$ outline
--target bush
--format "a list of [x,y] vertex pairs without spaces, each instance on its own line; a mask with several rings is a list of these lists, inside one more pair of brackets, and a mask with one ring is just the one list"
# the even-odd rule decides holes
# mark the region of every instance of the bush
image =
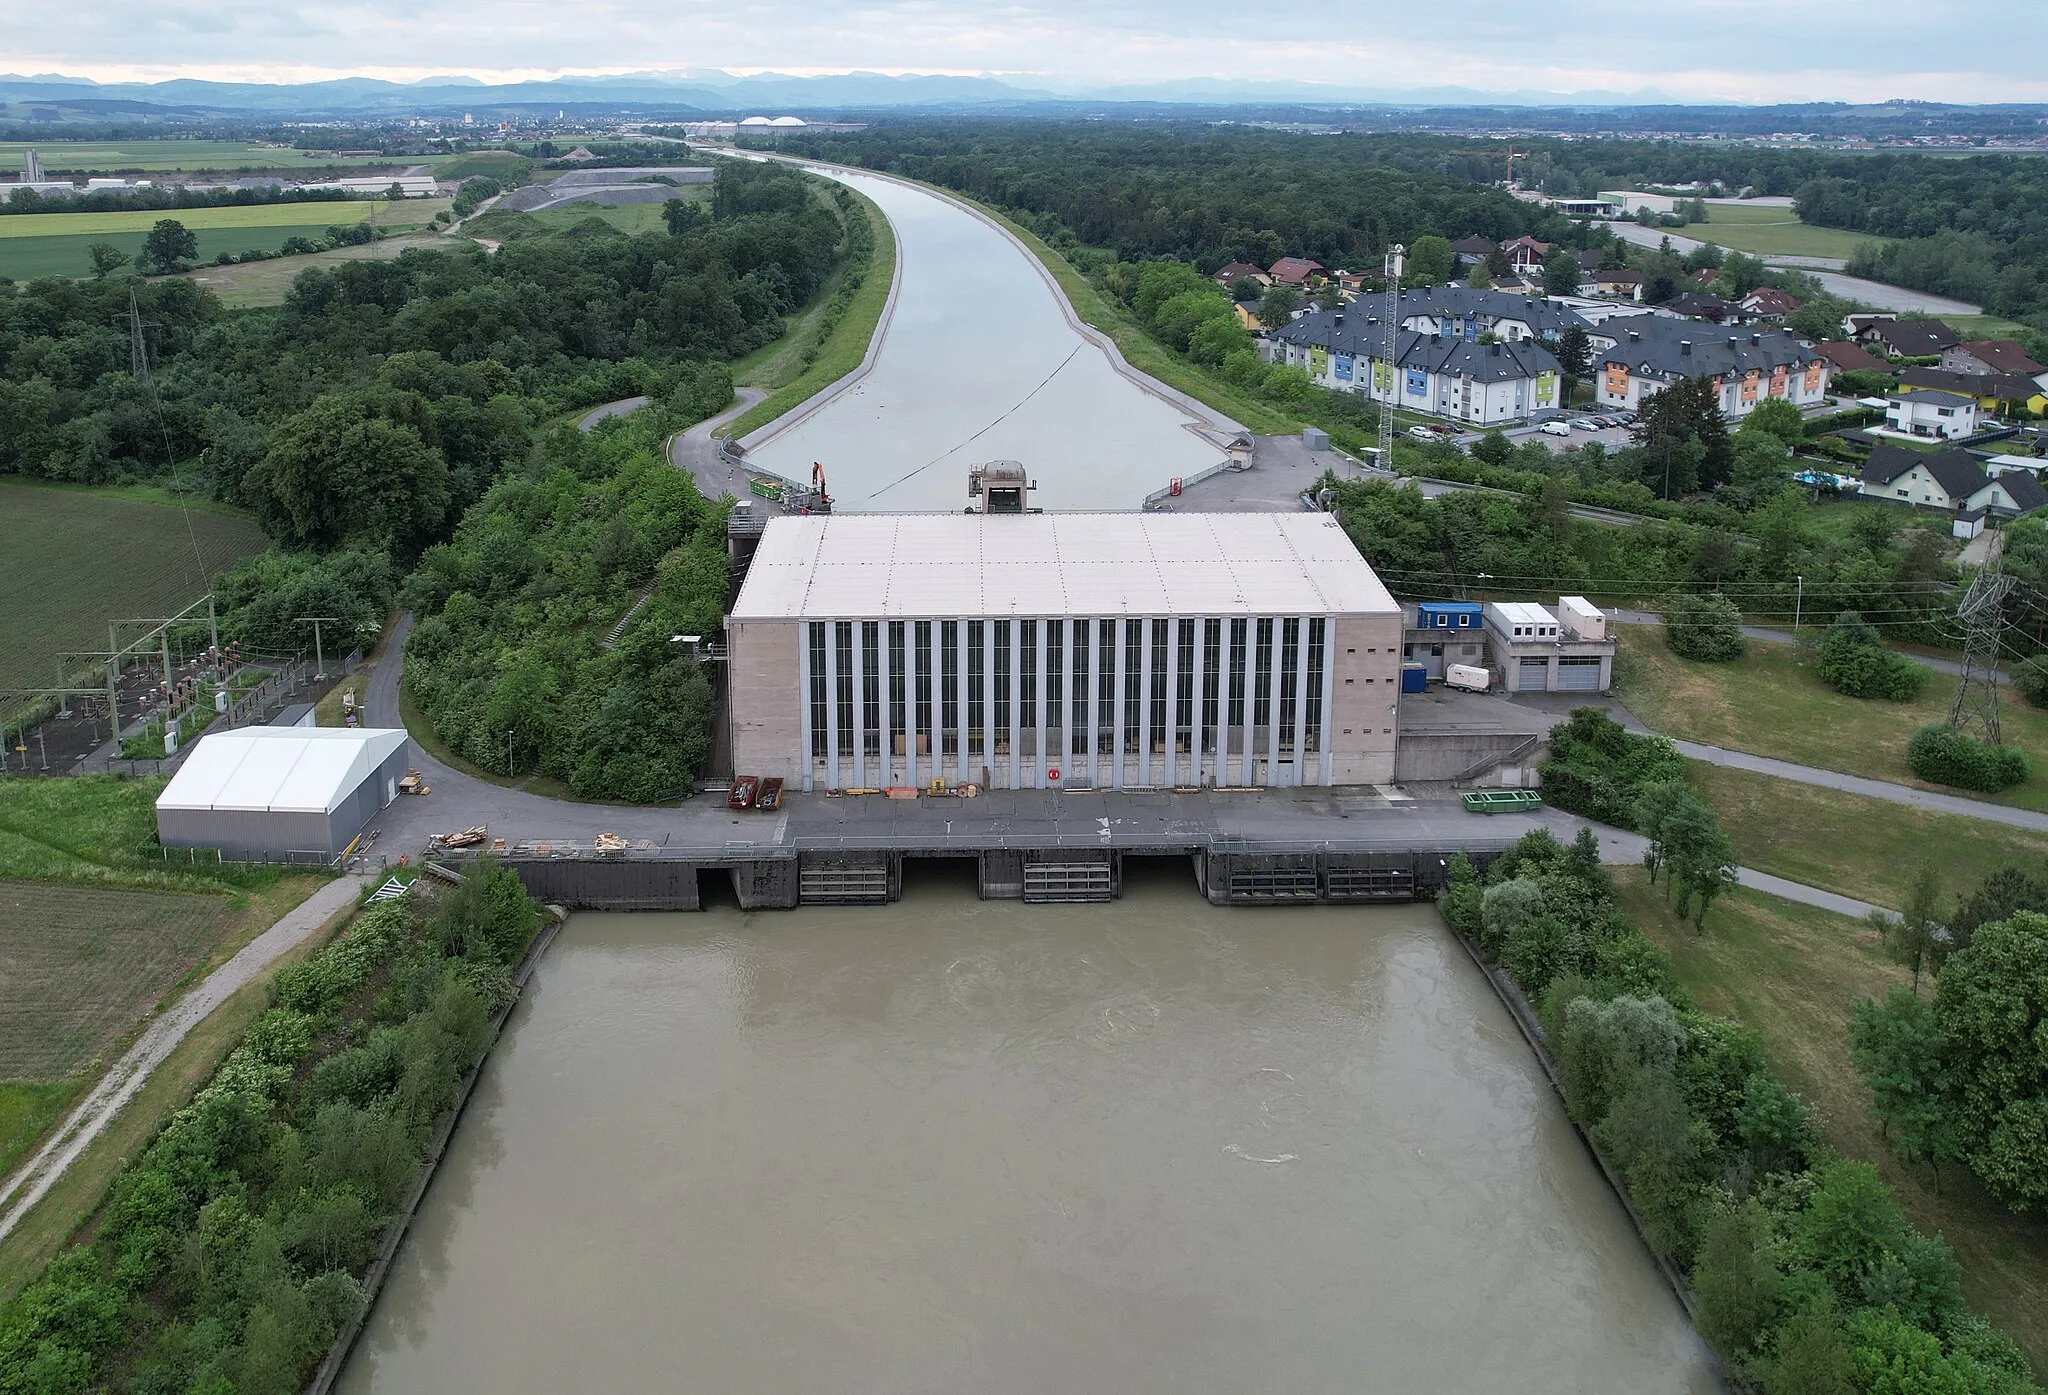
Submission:
[[2022,662],[2013,669],[2011,677],[2013,685],[2030,705],[2036,707],[2048,707],[2048,654],[2041,654]]
[[1907,656],[1884,648],[1875,629],[1856,612],[1846,611],[1837,616],[1818,647],[1816,674],[1827,687],[1851,697],[1906,701],[1916,696],[1927,681],[1928,669]]
[[1999,792],[2024,782],[2030,774],[2030,765],[2024,753],[2013,747],[1995,746],[1971,737],[1948,725],[1931,725],[1918,730],[1908,745],[1908,762],[1914,774],[1927,781],[1982,792]]
[[1634,829],[1637,800],[1644,788],[1684,778],[1684,762],[1668,739],[1630,732],[1597,707],[1575,708],[1566,723],[1551,732],[1549,756],[1539,767],[1543,797],[1554,806],[1617,827]]
[[1660,611],[1666,645],[1681,658],[1725,663],[1741,656],[1747,647],[1741,632],[1742,615],[1735,603],[1719,593],[1683,593],[1670,597]]

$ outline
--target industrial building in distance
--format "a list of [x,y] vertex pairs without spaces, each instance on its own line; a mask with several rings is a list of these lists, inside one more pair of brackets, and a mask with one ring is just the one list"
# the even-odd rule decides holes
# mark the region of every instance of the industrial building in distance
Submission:
[[838,515],[769,520],[728,619],[729,729],[734,767],[806,790],[866,789],[945,782],[996,788],[1144,788],[1386,784],[1393,779],[1404,614],[1331,514]]

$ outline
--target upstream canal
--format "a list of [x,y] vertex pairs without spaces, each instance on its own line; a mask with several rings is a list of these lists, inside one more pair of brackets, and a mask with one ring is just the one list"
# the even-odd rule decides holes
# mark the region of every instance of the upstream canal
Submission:
[[1193,429],[1220,421],[1157,396],[1117,372],[1106,352],[1073,328],[1034,258],[992,225],[933,193],[872,175],[831,173],[881,206],[895,231],[902,271],[896,302],[871,373],[811,416],[753,447],[756,461],[786,478],[809,481],[814,461],[823,465],[838,508],[847,512],[957,511],[965,506],[968,466],[996,458],[1024,462],[1039,485],[1031,504],[1050,510],[1136,509],[1147,494],[1223,460],[1223,446]]
[[915,874],[890,908],[576,916],[556,941],[487,1070],[340,1386],[350,1395],[413,1391],[1098,1392],[1229,1390],[1704,1392],[1719,1390],[1700,1345],[1496,998],[1429,907],[1227,910],[1199,901],[1182,871],[1132,877],[1121,902],[1070,907],[977,901],[971,875]]

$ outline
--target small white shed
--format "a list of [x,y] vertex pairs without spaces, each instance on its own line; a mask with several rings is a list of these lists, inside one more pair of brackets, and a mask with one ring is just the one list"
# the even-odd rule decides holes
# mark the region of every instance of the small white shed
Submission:
[[403,729],[250,726],[203,736],[156,801],[159,842],[170,847],[215,847],[232,858],[331,858],[342,851],[375,813],[396,798],[398,781],[407,773],[409,738]]

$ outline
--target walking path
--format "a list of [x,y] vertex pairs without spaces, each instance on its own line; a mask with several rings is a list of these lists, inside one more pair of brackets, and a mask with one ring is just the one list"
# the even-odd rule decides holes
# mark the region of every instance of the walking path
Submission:
[[2048,813],[2003,805],[1906,786],[1677,739],[1673,744],[1688,758],[1804,784],[1822,787],[1951,815],[1996,822],[2030,830],[2048,832]]
[[[667,452],[672,466],[688,471],[704,498],[715,501],[728,493],[742,500],[752,498],[749,486],[751,474],[726,458],[713,434],[716,429],[737,417],[767,396],[762,389],[742,386],[735,388],[737,402],[725,411],[694,425],[670,439]],[[756,510],[770,513],[781,512],[780,506],[772,501],[755,498]]]
[[352,907],[366,882],[362,877],[342,877],[324,886],[287,913],[158,1017],[73,1111],[50,1141],[0,1186],[0,1240],[7,1236],[47,1193],[138,1092],[155,1069],[198,1024],[266,968]]
[[[1798,643],[1798,637],[1794,633],[1768,627],[1745,625],[1740,630],[1747,637],[1764,643],[1791,645]],[[1961,663],[1946,658],[1900,650],[1906,657],[1933,670],[1953,676],[1961,673]],[[1620,624],[1662,626],[1662,617],[1653,612],[1629,610],[1616,610],[1609,612]],[[2010,682],[2008,673],[2002,669],[1994,669],[1990,671],[1996,683]]]

